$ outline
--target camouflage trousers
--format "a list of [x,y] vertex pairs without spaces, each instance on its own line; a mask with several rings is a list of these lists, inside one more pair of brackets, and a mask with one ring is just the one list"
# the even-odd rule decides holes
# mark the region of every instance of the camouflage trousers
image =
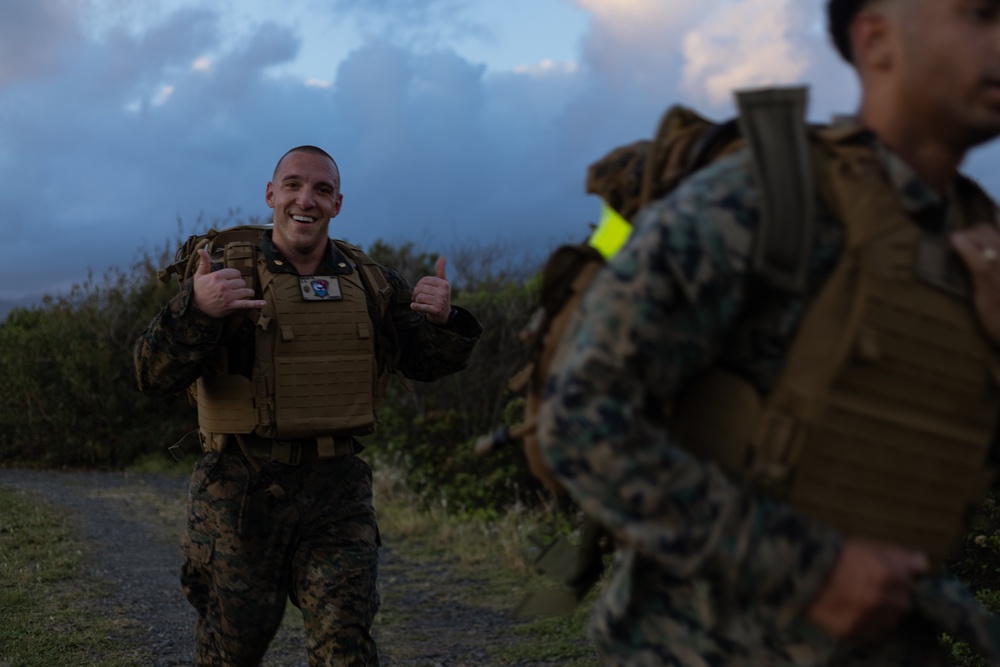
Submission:
[[[260,462],[259,474],[241,454],[211,452],[200,459],[191,478],[187,529],[182,540],[183,563],[180,580],[186,597],[199,614],[196,630],[196,665],[219,667],[249,667],[258,665],[281,622],[288,598],[302,611],[310,666],[378,666],[378,651],[369,631],[380,603],[376,584],[379,538],[372,498],[371,470],[365,462],[350,454],[300,466]],[[283,498],[267,490],[272,480],[284,490]]]

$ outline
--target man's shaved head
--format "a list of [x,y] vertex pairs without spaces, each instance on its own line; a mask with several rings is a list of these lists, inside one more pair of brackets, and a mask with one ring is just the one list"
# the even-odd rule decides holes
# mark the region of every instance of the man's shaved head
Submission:
[[274,174],[276,175],[282,163],[288,155],[301,152],[314,154],[322,156],[330,160],[333,166],[337,179],[337,184],[338,190],[340,185],[340,177],[339,168],[335,160],[325,151],[318,147],[310,145],[305,145],[293,148],[288,151],[280,158],[275,167]]

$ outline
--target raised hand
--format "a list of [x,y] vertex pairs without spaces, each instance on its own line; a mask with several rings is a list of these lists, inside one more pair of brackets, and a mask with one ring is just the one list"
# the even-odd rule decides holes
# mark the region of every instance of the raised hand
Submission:
[[892,629],[911,608],[911,592],[918,578],[927,572],[929,565],[926,556],[888,544],[850,539],[845,543],[824,587],[813,601],[806,614],[813,623],[834,637],[862,643],[876,640],[883,634]]
[[426,276],[419,281],[414,288],[412,295],[411,309],[417,312],[424,313],[428,321],[438,326],[447,323],[451,313],[450,292],[450,285],[446,276],[446,258],[442,256],[437,259],[435,266],[435,276]]
[[201,258],[193,278],[193,295],[195,307],[211,317],[221,318],[243,309],[261,308],[266,305],[266,300],[253,300],[254,290],[247,287],[241,274],[237,269],[227,268],[212,272],[210,255],[203,247],[197,250]]

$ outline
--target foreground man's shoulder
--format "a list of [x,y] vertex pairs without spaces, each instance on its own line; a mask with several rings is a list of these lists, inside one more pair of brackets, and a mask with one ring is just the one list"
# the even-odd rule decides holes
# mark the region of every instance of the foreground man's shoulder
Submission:
[[[673,276],[689,301],[697,301],[706,288],[736,279],[746,271],[759,214],[758,196],[748,152],[742,151],[721,159],[696,173],[679,185],[673,192],[643,209],[635,218],[635,236],[633,245],[612,262],[619,268],[620,278],[638,277],[646,271]],[[630,265],[635,269],[631,272],[626,270]]]

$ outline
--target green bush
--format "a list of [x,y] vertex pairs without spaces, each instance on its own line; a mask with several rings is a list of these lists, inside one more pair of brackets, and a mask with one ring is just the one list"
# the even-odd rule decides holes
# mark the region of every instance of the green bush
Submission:
[[[11,465],[121,468],[141,458],[164,453],[166,447],[196,426],[196,416],[184,395],[153,399],[137,392],[131,353],[140,334],[177,291],[176,281],[165,285],[156,278],[159,269],[172,261],[175,249],[184,237],[179,223],[178,236],[155,252],[144,252],[128,270],[111,269],[100,280],[91,276],[64,295],[46,297],[40,306],[12,311],[0,328],[0,464]],[[524,362],[525,354],[517,335],[532,313],[537,297],[537,280],[525,278],[533,269],[518,266],[519,256],[494,246],[461,249],[449,257],[449,271],[462,277],[453,284],[453,300],[478,316],[486,330],[465,371],[433,383],[416,383],[412,393],[395,381],[383,409],[383,425],[371,441],[373,455],[407,460],[411,484],[429,499],[468,509],[503,509],[519,501],[530,501],[539,489],[527,473],[518,448],[512,447],[485,460],[473,455],[472,441],[511,419],[504,414],[508,406],[507,380]],[[415,251],[413,243],[394,245],[378,240],[368,250],[376,260],[398,270],[412,282],[433,272],[437,255]],[[226,219],[212,221],[217,229],[239,223],[232,211]],[[196,231],[208,227],[199,219]],[[507,256],[507,267],[497,263]]]
[[154,400],[141,396],[136,389],[131,350],[144,325],[170,297],[170,289],[157,282],[146,258],[127,273],[112,269],[100,281],[90,277],[61,297],[46,297],[40,307],[14,310],[0,326],[0,376],[6,378],[0,387],[0,460],[34,465],[118,467],[159,445],[193,422],[189,411],[184,411],[184,398]]
[[[449,270],[458,276],[453,283],[452,301],[476,315],[485,330],[465,370],[432,383],[412,382],[412,393],[397,382],[391,382],[378,431],[366,441],[374,457],[400,463],[408,473],[407,483],[428,503],[441,503],[466,511],[497,513],[516,504],[534,504],[543,490],[528,472],[519,446],[511,446],[482,459],[473,453],[475,439],[519,418],[510,401],[520,405],[507,389],[508,380],[526,361],[527,354],[518,336],[537,306],[539,281],[534,267],[519,267],[510,260],[505,266],[503,260],[514,257],[512,248],[495,245],[463,248],[449,255]],[[415,254],[411,244],[394,249],[376,243],[369,250],[374,260],[389,266],[402,267],[401,273],[412,282],[432,273],[436,254]]]
[[[13,310],[0,325],[0,424],[0,465],[120,468],[145,455],[160,452],[196,426],[196,416],[183,395],[154,399],[138,393],[131,350],[147,325],[177,291],[176,282],[165,286],[157,278],[158,269],[170,263],[182,237],[183,223],[178,220],[178,236],[155,251],[143,251],[129,269],[112,268],[99,279],[91,275],[62,295],[44,297],[40,306]],[[235,224],[231,211],[229,217],[212,221],[217,225]],[[194,227],[203,230],[207,225],[199,218]]]

